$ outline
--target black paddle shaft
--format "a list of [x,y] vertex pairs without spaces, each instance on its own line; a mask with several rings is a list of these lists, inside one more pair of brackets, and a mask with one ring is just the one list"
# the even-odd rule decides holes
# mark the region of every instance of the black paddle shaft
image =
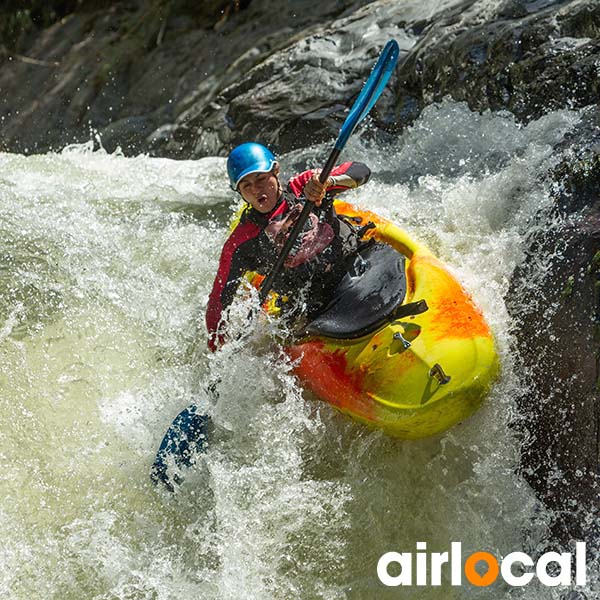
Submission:
[[[290,252],[300,232],[303,228],[313,207],[313,203],[306,200],[303,209],[289,235],[283,248],[270,272],[261,285],[259,292],[259,299],[261,304],[265,301],[273,285],[274,280],[280,272],[282,267]],[[341,152],[340,149],[334,148],[330,154],[328,159],[323,169],[319,175],[319,179],[322,184],[326,182]]]

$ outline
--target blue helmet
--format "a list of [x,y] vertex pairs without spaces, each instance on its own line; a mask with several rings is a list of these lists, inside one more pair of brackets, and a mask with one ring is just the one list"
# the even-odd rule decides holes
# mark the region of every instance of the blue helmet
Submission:
[[265,172],[269,172],[273,169],[277,162],[275,157],[269,149],[259,143],[249,142],[237,146],[229,155],[227,162],[227,169],[232,188],[236,190],[241,179],[250,173]]

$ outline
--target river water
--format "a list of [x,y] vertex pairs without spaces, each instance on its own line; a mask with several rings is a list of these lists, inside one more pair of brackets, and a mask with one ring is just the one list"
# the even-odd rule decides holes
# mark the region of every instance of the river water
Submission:
[[[512,270],[524,256],[523,234],[535,226],[534,215],[551,204],[542,175],[560,159],[551,149],[580,119],[576,111],[557,111],[522,127],[509,114],[472,114],[465,105],[447,102],[427,108],[416,124],[397,139],[375,142],[356,133],[343,158],[366,161],[374,171],[370,183],[346,197],[400,224],[442,258],[483,309],[495,335],[502,360],[502,376],[480,411],[467,422],[438,437],[415,442],[398,441],[355,424],[301,390],[272,334],[275,323],[260,323],[247,343],[232,344],[213,356],[206,351],[204,310],[229,220],[240,200],[227,187],[224,158],[182,161],[108,154],[92,143],[65,148],[62,152],[35,156],[0,154],[0,526],[1,538],[0,597],[18,599],[198,599],[560,598],[560,592],[534,584],[516,590],[498,582],[489,588],[451,587],[446,573],[442,588],[387,589],[377,580],[376,563],[384,551],[414,552],[417,541],[427,542],[429,551],[448,551],[452,542],[462,541],[464,554],[485,549],[499,557],[517,549],[534,554],[544,541],[550,519],[516,471],[520,449],[510,425],[518,416],[514,400],[519,384],[513,364],[509,319],[504,300]],[[212,414],[217,428],[210,448],[175,495],[155,490],[147,477],[158,444],[173,416],[193,401]],[[284,172],[320,164],[328,153],[325,145],[281,157]],[[219,376],[219,403],[212,405],[201,390]]]

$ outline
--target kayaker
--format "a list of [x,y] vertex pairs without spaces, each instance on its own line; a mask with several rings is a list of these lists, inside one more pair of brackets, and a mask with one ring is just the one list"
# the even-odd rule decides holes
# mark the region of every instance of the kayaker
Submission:
[[345,271],[345,259],[356,251],[359,241],[359,235],[354,227],[336,214],[333,205],[332,195],[363,185],[369,179],[370,169],[361,162],[346,162],[333,169],[326,183],[320,184],[318,171],[308,170],[292,177],[284,189],[281,183],[279,163],[271,151],[263,145],[251,142],[240,145],[230,153],[227,163],[228,173],[232,188],[238,192],[247,204],[237,225],[225,243],[221,254],[218,271],[209,298],[206,314],[209,348],[214,351],[223,342],[226,325],[223,312],[231,304],[245,271],[252,271],[265,275],[270,271],[302,207],[301,195],[316,205],[273,286],[274,291],[293,300],[284,304],[284,313],[289,317],[301,313],[309,318],[327,303]]

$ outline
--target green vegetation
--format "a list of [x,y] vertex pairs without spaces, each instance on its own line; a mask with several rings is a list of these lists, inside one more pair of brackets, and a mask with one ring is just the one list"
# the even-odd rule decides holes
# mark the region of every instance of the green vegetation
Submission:
[[588,267],[588,273],[595,272],[599,270],[600,266],[600,251],[597,251],[592,259],[591,263]]
[[571,296],[572,296],[573,292],[574,282],[575,284],[574,276],[572,275],[568,277],[568,278],[564,288],[563,287],[562,296],[563,298],[567,298]]

